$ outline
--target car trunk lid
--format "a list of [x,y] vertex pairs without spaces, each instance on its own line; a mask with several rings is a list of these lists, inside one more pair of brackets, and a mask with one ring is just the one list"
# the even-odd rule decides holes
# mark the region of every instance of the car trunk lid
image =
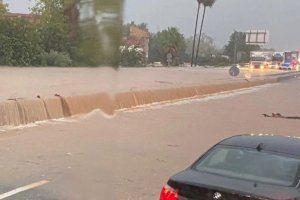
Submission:
[[256,183],[252,181],[248,181],[236,179],[210,174],[198,172],[194,170],[187,170],[171,178],[168,184],[175,189],[179,191],[179,195],[181,196],[181,200],[267,200],[272,199],[270,200],[292,199],[298,195],[296,188],[290,187],[285,187],[279,186],[260,183]]

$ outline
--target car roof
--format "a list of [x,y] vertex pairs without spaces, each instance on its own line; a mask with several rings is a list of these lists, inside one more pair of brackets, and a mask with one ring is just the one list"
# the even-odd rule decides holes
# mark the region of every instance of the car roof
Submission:
[[250,148],[256,149],[257,147],[262,148],[263,151],[270,151],[280,153],[288,154],[298,156],[300,156],[300,138],[296,137],[285,136],[265,135],[241,135],[237,136],[234,136],[230,138],[224,140],[219,143],[221,145]]

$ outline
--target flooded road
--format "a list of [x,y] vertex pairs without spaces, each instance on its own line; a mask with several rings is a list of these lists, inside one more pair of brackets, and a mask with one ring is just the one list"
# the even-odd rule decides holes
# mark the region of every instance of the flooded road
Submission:
[[170,176],[189,165],[210,147],[223,138],[239,134],[275,134],[299,136],[299,120],[268,118],[262,117],[263,113],[280,113],[286,116],[300,116],[300,96],[300,79],[293,79],[288,81],[277,84],[261,86],[232,93],[216,95],[199,100],[188,100],[180,103],[141,108],[136,110],[122,111],[113,118],[106,118],[97,110],[89,114],[75,118],[55,120],[48,122],[37,124],[33,127],[22,127],[12,130],[2,130],[0,137],[0,177],[1,181],[0,188],[1,194],[42,181],[43,185],[12,195],[9,199],[32,199],[36,200],[41,199],[51,200],[56,199],[94,199],[149,200],[158,199],[160,190]]
[[228,68],[213,69],[199,68],[122,68],[117,71],[111,68],[45,68],[47,67],[36,68],[0,67],[0,74],[1,83],[0,88],[0,101],[16,98],[35,99],[39,94],[42,98],[53,97],[55,93],[63,96],[86,95],[102,92],[107,92],[113,95],[115,92],[133,91],[168,88],[202,85],[225,83],[239,81],[245,78],[245,74],[251,74],[251,78],[255,78],[271,74],[283,73],[280,71],[266,71],[256,70],[252,71],[245,70],[238,78],[232,78],[228,73]]

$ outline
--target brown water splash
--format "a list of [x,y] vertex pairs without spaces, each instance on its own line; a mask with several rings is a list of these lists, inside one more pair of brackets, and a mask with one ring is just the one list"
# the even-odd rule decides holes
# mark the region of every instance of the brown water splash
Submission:
[[32,123],[38,121],[42,121],[47,119],[47,115],[44,104],[42,100],[11,100],[9,101],[5,101],[0,103],[0,125],[2,126],[9,125],[16,126],[18,125]]
[[96,109],[100,109],[104,112],[109,115],[113,115],[115,111],[116,110],[114,101],[108,94],[104,93],[98,93],[100,94],[96,94],[80,96],[66,97],[63,105],[63,109],[68,110],[69,113],[66,113],[71,116],[80,114],[84,114]]

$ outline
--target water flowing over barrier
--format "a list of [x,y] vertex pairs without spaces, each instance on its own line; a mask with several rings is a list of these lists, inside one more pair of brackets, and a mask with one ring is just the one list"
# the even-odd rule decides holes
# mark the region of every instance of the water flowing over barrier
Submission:
[[40,98],[30,100],[24,99],[14,99],[0,102],[0,126],[13,126],[24,125],[35,122],[56,119],[65,118],[77,115],[88,113],[96,109],[100,109],[108,115],[113,115],[117,110],[128,109],[144,105],[155,103],[173,101],[189,98],[200,97],[206,95],[212,94],[256,86],[271,83],[275,83],[282,80],[282,76],[281,78],[270,78],[263,80],[254,80],[250,82],[246,81],[215,85],[192,86],[190,87],[175,88],[151,90],[139,91],[132,91],[119,93],[112,97],[108,94],[102,93],[88,95],[64,97],[57,95],[53,97],[44,99]]

